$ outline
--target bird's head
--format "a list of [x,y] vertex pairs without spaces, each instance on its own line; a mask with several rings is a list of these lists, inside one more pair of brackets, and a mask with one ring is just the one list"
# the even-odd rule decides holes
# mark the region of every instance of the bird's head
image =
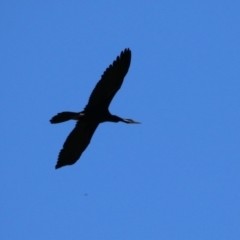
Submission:
[[140,122],[135,121],[131,119],[122,119],[123,122],[130,124],[140,124]]
[[122,122],[130,124],[140,124],[140,122],[137,122],[131,119],[127,119],[119,117],[120,116],[113,115],[109,115],[108,121],[115,122]]

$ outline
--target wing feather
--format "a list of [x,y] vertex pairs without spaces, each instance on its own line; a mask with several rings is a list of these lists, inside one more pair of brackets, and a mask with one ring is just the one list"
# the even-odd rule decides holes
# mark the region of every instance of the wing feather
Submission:
[[116,93],[120,88],[123,82],[124,78],[128,71],[130,65],[131,59],[131,53],[130,49],[125,49],[104,72],[100,80],[96,85],[93,91],[90,96],[88,103],[85,108],[85,111],[88,111],[88,109],[99,108],[108,108],[113,98]]
[[93,135],[99,123],[95,122],[92,122],[78,121],[75,127],[72,131],[68,136],[59,154],[57,163],[55,167],[56,169],[66,165],[71,165],[75,163],[80,157],[81,155],[87,147],[90,142]]

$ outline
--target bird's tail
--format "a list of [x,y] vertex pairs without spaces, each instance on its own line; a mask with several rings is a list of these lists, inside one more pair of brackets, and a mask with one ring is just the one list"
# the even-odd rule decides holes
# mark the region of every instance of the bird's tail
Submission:
[[50,121],[53,124],[59,123],[74,119],[77,120],[77,118],[79,114],[80,113],[72,112],[63,112],[59,113],[51,118]]

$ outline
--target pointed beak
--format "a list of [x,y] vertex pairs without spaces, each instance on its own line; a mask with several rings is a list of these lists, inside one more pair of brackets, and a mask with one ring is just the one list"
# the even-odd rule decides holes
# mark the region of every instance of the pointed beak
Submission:
[[139,122],[134,121],[130,123],[137,124],[142,124]]
[[120,121],[122,121],[129,124],[140,124],[140,122],[135,121],[131,119],[123,119]]

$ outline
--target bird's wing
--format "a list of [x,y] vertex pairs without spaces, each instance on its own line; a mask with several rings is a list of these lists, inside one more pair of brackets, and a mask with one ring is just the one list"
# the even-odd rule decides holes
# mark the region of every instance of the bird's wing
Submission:
[[131,59],[131,53],[130,49],[125,49],[105,71],[102,76],[100,80],[96,85],[93,91],[90,96],[88,103],[85,108],[86,112],[88,109],[99,108],[105,108],[103,109],[108,108],[108,107],[117,91],[119,90],[123,82],[124,78],[128,71],[130,65]]
[[89,144],[93,134],[95,131],[99,123],[95,122],[92,122],[78,121],[75,127],[69,135],[66,140],[59,154],[57,163],[55,167],[56,169],[66,165],[71,165],[75,163],[80,157],[83,152]]

